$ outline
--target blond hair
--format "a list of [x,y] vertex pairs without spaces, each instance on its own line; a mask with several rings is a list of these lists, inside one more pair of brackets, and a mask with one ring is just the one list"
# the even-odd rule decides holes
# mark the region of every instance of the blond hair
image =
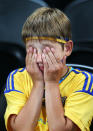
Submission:
[[61,11],[59,9],[46,7],[42,7],[38,9],[28,17],[26,21],[23,26],[22,31],[22,38],[25,43],[25,39],[28,37],[39,36],[37,37],[43,36],[52,37],[57,38],[55,37],[60,37],[64,39],[66,38],[71,39],[71,28],[70,21],[66,15]]

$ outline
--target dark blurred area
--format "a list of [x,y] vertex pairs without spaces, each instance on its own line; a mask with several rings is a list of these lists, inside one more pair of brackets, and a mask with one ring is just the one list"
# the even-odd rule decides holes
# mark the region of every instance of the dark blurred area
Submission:
[[[43,6],[47,6],[60,9],[60,10],[64,11],[69,18],[70,18],[72,29],[72,39],[74,43],[74,47],[72,55],[67,59],[67,63],[70,64],[75,64],[73,65],[77,67],[78,63],[79,67],[83,68],[93,73],[93,23],[93,0],[43,0],[0,0],[0,61],[0,110],[0,131],[6,131],[4,123],[4,114],[6,105],[5,96],[4,98],[3,92],[5,88],[6,80],[9,73],[13,70],[17,68],[20,68],[25,66],[25,56],[26,54],[25,49],[25,45],[22,40],[21,37],[21,33],[22,27],[27,17],[36,9]],[[91,131],[93,130],[91,125]]]
[[44,0],[50,7],[57,8],[62,10],[69,4],[73,1],[75,0]]
[[68,61],[66,62],[70,63],[79,64],[83,65],[90,66],[91,70],[90,70],[93,74],[93,59],[92,61],[93,57],[93,16],[92,18],[93,14],[93,0],[77,0],[75,1],[74,1],[67,5],[65,9],[64,7],[64,11],[69,18],[71,22],[72,30],[72,39],[74,43],[73,53],[72,53],[70,57],[68,57]]

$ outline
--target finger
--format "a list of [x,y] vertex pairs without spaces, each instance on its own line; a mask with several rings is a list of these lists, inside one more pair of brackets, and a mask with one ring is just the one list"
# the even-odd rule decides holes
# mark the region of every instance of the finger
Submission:
[[33,53],[33,49],[34,48],[30,47],[28,53],[28,57],[27,61],[28,59],[28,64],[31,64]]
[[32,59],[32,63],[35,63],[36,61],[36,49],[34,47]]
[[30,63],[29,57],[30,51],[28,48],[26,56],[26,68],[29,73],[30,66],[29,62]]
[[61,61],[58,56],[55,55],[55,49],[53,48],[51,48],[51,52],[52,52],[55,58],[57,63],[60,63]]
[[42,58],[44,66],[44,70],[48,69],[48,67],[49,67],[47,62],[46,59],[45,55],[46,54],[42,53]]
[[54,52],[52,52],[52,50],[48,47],[46,47],[46,50],[50,59],[52,63],[53,64],[57,64],[56,57],[55,59]]
[[43,51],[43,52],[45,55],[46,61],[48,65],[48,66],[52,66],[52,62],[48,55],[47,51],[46,50],[45,48]]
[[34,49],[32,59],[32,63],[31,61],[32,67],[36,69],[38,67],[37,64],[37,55],[35,47]]
[[28,56],[29,50],[28,48],[26,55],[26,59],[25,60],[27,66],[28,63]]

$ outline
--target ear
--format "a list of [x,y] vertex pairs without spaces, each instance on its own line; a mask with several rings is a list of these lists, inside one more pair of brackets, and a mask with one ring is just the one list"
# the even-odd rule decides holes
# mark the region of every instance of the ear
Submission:
[[67,41],[67,42],[64,46],[65,56],[70,56],[72,52],[73,46],[73,42],[74,41],[71,40]]

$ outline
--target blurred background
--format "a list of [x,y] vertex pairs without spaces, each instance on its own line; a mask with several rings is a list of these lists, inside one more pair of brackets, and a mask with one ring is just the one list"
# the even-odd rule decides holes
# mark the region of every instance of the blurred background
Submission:
[[[21,32],[23,24],[28,16],[35,10],[40,7],[44,6],[57,8],[63,11],[69,17],[71,21],[72,31],[72,39],[74,43],[73,53],[72,54],[67,60],[67,64],[72,65],[75,67],[79,67],[85,70],[87,70],[93,73],[93,0],[0,0],[0,131],[6,131],[5,128],[3,115],[4,115],[6,103],[3,93],[3,92],[5,88],[6,80],[9,73],[13,70],[17,68],[24,67],[25,65],[25,57],[26,53],[25,50],[25,46],[21,38]],[[91,126],[91,131],[92,131],[92,127]]]

